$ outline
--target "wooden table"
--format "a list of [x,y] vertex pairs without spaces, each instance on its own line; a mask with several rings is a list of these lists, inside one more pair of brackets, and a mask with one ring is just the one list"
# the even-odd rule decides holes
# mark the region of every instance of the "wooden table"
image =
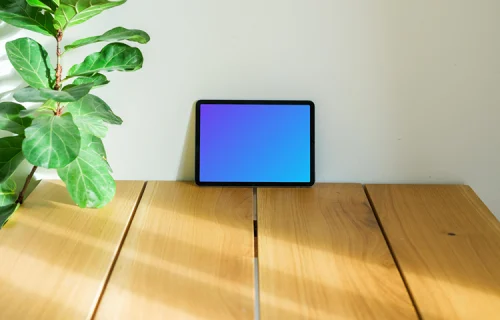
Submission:
[[458,185],[392,185],[318,184],[312,188],[201,188],[187,182],[117,182],[117,196],[109,206],[99,210],[80,209],[74,206],[60,181],[43,181],[0,233],[0,319],[328,319],[500,319],[500,224],[469,187]]

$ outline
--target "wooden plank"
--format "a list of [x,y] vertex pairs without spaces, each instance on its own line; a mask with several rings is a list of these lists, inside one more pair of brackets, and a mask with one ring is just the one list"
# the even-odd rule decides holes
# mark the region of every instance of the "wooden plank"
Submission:
[[362,186],[358,184],[317,184],[314,188],[258,189],[259,276],[260,280],[260,297],[261,319],[416,319],[417,315],[367,200]]
[[247,188],[201,188],[191,183],[179,182],[149,182],[119,257],[96,314],[97,319],[253,319],[254,290],[253,275],[253,247],[252,190]]
[[500,319],[500,224],[470,187],[461,185],[368,185],[367,189],[377,214],[419,310],[424,319]]
[[34,191],[5,227],[0,232],[0,319],[86,319],[92,314],[127,226],[145,182],[118,182],[116,198],[106,207],[98,210],[82,209],[73,204],[63,184],[58,181],[43,181]]

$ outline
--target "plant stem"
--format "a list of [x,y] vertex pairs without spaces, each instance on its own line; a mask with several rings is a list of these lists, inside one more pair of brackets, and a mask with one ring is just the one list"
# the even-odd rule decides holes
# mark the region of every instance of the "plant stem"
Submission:
[[24,195],[34,174],[38,167],[36,166],[34,166],[31,171],[27,178],[23,187],[15,203],[22,204],[24,200]]
[[[57,42],[56,53],[57,57],[56,76],[56,82],[54,88],[56,90],[62,90],[62,84],[61,86],[62,78],[62,72],[61,57],[62,55],[60,45],[63,38],[63,34],[62,30],[58,30],[56,37]],[[60,103],[58,101],[57,105],[56,112],[55,111],[56,116],[60,116],[62,113],[62,108]]]
[[63,32],[59,29],[56,36],[57,43],[56,50],[57,61],[56,72],[56,83],[54,89],[57,90],[61,90],[61,82],[62,74],[61,57],[62,53],[61,52],[60,44],[63,38]]

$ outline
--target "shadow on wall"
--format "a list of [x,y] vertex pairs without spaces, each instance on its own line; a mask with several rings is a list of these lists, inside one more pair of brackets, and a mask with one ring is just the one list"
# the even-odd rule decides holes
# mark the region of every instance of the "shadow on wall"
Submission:
[[180,162],[178,169],[177,178],[178,181],[194,181],[195,175],[195,145],[196,123],[196,104],[193,104],[190,115],[186,133],[185,138],[183,150]]
[[23,80],[16,72],[11,65],[8,59],[5,48],[5,43],[11,40],[20,30],[5,23],[0,23],[0,44],[1,48],[0,53],[0,100],[5,100],[10,98],[14,91],[21,88],[25,85]]
[[[20,31],[16,28],[5,23],[0,21],[0,42],[5,42],[11,38]],[[1,50],[3,51],[0,51],[0,61],[7,60],[6,54],[5,50]],[[4,48],[5,47],[1,48],[4,49]]]

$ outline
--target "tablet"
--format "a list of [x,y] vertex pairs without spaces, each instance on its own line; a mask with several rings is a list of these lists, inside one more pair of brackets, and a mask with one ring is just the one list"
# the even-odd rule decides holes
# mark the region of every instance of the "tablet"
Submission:
[[225,100],[199,100],[196,105],[196,134],[195,175],[196,183],[201,186],[312,186],[315,181],[314,158],[314,103],[310,101]]

